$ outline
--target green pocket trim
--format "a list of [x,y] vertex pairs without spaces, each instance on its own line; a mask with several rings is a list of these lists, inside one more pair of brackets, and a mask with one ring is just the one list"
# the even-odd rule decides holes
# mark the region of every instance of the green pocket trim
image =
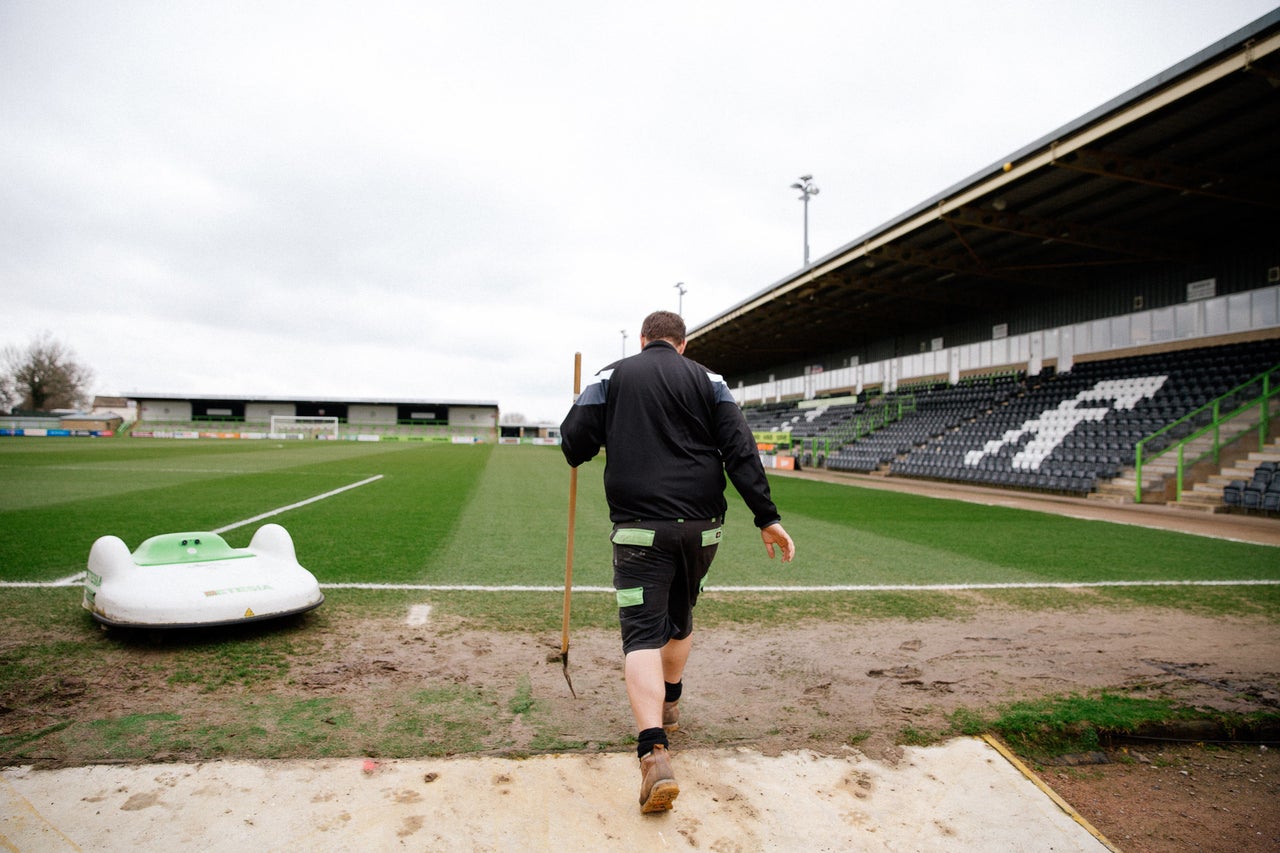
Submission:
[[643,587],[635,587],[637,588],[619,589],[616,590],[616,599],[618,607],[625,607],[641,605],[644,603],[644,591]]
[[718,527],[713,529],[707,530],[702,533],[702,546],[706,547],[719,544],[723,535],[723,527]]
[[611,540],[614,544],[644,547],[652,547],[655,537],[655,531],[646,529],[628,528],[619,528],[612,532]]

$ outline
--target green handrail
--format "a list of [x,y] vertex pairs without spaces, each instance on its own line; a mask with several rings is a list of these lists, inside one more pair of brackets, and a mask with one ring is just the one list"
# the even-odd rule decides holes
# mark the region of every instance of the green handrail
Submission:
[[[1260,449],[1265,446],[1270,429],[1270,400],[1280,395],[1280,364],[1245,382],[1208,403],[1141,440],[1135,445],[1135,503],[1141,503],[1143,485],[1142,470],[1144,465],[1165,454],[1177,451],[1176,482],[1176,500],[1181,501],[1185,470],[1188,464],[1192,465],[1212,455],[1216,465],[1223,445],[1233,442],[1255,428],[1251,426],[1222,438],[1222,426],[1255,408],[1259,407],[1259,421],[1257,427]],[[1185,423],[1194,423],[1194,419],[1206,411],[1211,412],[1211,419],[1208,424],[1191,432],[1173,444],[1152,453],[1144,460],[1147,444]],[[1220,410],[1227,400],[1258,383],[1263,387],[1260,395],[1225,414]],[[1199,438],[1212,433],[1213,437],[1211,448],[1188,462],[1185,457],[1187,445]]]
[[916,399],[914,394],[901,394],[894,396],[886,396],[883,405],[871,409],[867,413],[855,416],[849,424],[842,429],[836,431],[833,437],[837,447],[859,439],[883,427],[902,419],[904,415],[916,411]]

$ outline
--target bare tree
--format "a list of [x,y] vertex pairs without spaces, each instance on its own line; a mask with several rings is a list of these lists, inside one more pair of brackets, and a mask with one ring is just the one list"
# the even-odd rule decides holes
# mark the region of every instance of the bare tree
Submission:
[[60,408],[76,408],[90,403],[89,387],[93,377],[92,371],[77,361],[72,351],[46,331],[42,333],[25,348],[15,345],[7,345],[0,352],[0,401],[26,410],[45,411]]

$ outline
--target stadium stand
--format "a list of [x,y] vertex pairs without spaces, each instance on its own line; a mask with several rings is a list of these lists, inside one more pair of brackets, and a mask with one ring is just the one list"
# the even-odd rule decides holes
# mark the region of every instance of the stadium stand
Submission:
[[912,394],[912,411],[903,412],[902,419],[838,449],[829,459],[827,467],[834,470],[870,472],[935,443],[934,452],[917,460],[918,464],[895,470],[899,473],[910,473],[909,469],[916,468],[922,475],[943,479],[950,479],[942,470],[945,466],[937,450],[944,438],[957,432],[967,423],[973,423],[1002,404],[1022,387],[1021,373],[988,382],[956,386],[936,385]]
[[[1216,400],[1222,410],[1233,410],[1258,394],[1256,378],[1278,363],[1280,351],[1276,341],[1269,340],[1082,363],[1063,373],[1048,371],[1036,377],[1015,374],[954,386],[938,383],[912,389],[913,404],[897,421],[837,446],[824,461],[829,470],[893,475],[1076,494],[1092,493],[1101,480],[1115,479],[1135,464],[1138,443],[1146,440],[1148,453],[1156,453],[1209,421],[1214,413],[1205,406]],[[1280,507],[1280,484],[1270,499],[1266,497],[1276,465],[1262,462],[1252,480],[1224,489],[1224,502],[1250,509],[1264,509],[1268,500]],[[804,419],[796,405],[774,404],[764,412],[748,409],[750,419],[779,430],[815,423],[819,418]],[[803,464],[824,464],[821,460],[805,454]],[[848,409],[866,411],[865,403]]]
[[722,311],[690,331],[686,354],[723,374],[757,430],[772,434],[763,443],[791,453],[804,465],[878,476],[924,478],[1124,500],[1267,512],[1271,483],[1253,489],[1255,458],[1246,469],[1242,457],[1274,438],[1280,417],[1280,257],[1274,236],[1280,229],[1280,165],[1272,142],[1280,133],[1274,81],[1280,80],[1280,8],[831,251]]

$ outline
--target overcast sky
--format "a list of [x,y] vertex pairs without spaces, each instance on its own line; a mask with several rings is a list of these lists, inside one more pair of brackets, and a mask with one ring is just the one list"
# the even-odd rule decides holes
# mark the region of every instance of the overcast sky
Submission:
[[691,329],[799,269],[803,259],[803,206],[790,184],[810,172],[821,191],[809,204],[811,257],[818,258],[1181,61],[1271,11],[1272,0],[1052,0],[880,2],[606,2],[139,2],[0,0],[0,345],[24,345],[48,330],[95,373],[94,391],[487,401],[532,420],[559,421],[571,403],[573,353],[581,351],[586,375],[637,346],[639,322],[649,310],[681,308]]

